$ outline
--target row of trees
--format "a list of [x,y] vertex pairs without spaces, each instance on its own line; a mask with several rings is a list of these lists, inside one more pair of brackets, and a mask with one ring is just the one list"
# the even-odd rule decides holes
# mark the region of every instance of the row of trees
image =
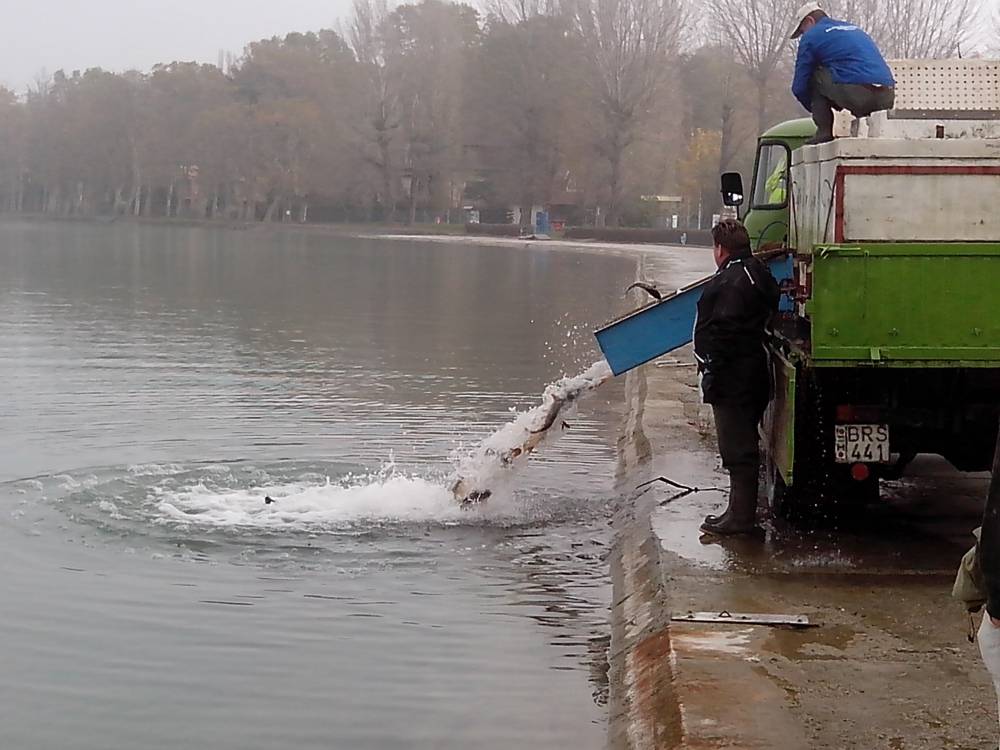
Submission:
[[[484,9],[432,0],[392,8],[385,0],[355,0],[352,17],[343,30],[296,34],[249,44],[242,57],[223,67],[181,62],[159,65],[148,72],[58,72],[21,96],[0,89],[0,210],[61,215],[120,215],[304,221],[346,219],[408,220],[459,213],[462,206],[521,207],[525,217],[533,205],[554,204],[601,223],[645,222],[655,195],[680,194],[690,215],[715,208],[718,171],[748,166],[754,134],[797,111],[787,91],[793,49],[788,37],[797,0],[706,0],[697,8],[682,0],[490,0]],[[840,0],[833,12],[869,27],[889,57],[947,57],[959,51],[975,19],[973,0]]]

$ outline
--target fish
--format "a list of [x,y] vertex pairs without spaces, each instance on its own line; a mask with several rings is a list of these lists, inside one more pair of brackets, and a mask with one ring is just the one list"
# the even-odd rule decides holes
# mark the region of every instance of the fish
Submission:
[[502,471],[512,469],[520,459],[527,459],[547,438],[558,424],[559,432],[570,429],[571,425],[562,415],[582,398],[613,377],[608,365],[602,360],[575,378],[563,378],[545,389],[541,404],[521,415],[485,440],[459,468],[458,475],[451,485],[451,492],[461,508],[471,508],[483,503],[493,495],[491,483],[498,479]]

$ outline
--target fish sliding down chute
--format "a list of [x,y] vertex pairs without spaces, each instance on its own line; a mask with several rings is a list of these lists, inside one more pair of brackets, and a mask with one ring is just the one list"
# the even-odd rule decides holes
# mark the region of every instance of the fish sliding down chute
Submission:
[[[546,387],[541,405],[522,414],[482,442],[475,451],[460,463],[452,487],[455,498],[464,508],[483,501],[491,496],[496,482],[503,472],[523,462],[553,431],[560,432],[567,426],[562,418],[581,398],[612,378],[691,342],[698,301],[712,276],[708,276],[666,295],[651,285],[641,282],[631,285],[643,289],[653,297],[653,301],[607,324],[594,333],[606,360],[596,363],[576,377],[563,379]],[[786,250],[780,249],[757,256],[765,261],[778,282],[786,285],[792,279],[792,261]],[[780,310],[790,310],[791,300],[783,297]]]
[[451,489],[456,499],[464,508],[484,501],[491,496],[496,482],[503,473],[525,462],[528,456],[554,432],[559,433],[568,427],[565,418],[579,400],[613,377],[611,370],[605,361],[599,361],[576,377],[566,377],[548,386],[543,393],[541,404],[526,412],[521,413],[511,422],[485,439],[471,454],[461,461]]

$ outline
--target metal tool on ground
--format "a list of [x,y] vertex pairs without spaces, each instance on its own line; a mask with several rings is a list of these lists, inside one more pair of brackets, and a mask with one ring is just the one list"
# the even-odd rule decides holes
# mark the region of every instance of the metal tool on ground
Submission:
[[742,613],[731,613],[725,610],[720,612],[689,612],[685,614],[671,616],[671,620],[677,622],[759,625],[774,627],[787,627],[799,629],[819,627],[819,623],[813,622],[805,615],[777,614]]
[[636,486],[636,493],[633,497],[633,499],[640,497],[651,489],[652,485],[658,483],[663,483],[680,491],[659,502],[660,506],[668,504],[673,501],[687,496],[693,494],[704,492],[713,492],[728,493],[728,490],[720,487],[696,487],[683,484],[664,476],[660,476],[640,484]]

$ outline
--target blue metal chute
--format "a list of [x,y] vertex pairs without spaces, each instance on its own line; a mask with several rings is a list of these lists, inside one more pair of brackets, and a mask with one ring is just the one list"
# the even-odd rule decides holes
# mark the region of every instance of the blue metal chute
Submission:
[[[598,343],[613,373],[617,376],[681,347],[691,342],[697,313],[697,304],[705,286],[713,276],[709,276],[680,289],[661,300],[650,303],[607,324],[595,332]],[[783,253],[768,259],[767,264],[778,283],[792,279],[792,260],[790,255]],[[791,310],[791,300],[782,296],[780,310]]]
[[697,303],[704,287],[711,277],[707,277],[674,293],[660,301],[653,302],[607,324],[595,332],[598,343],[613,373],[617,376],[689,343],[692,338],[697,309]]

